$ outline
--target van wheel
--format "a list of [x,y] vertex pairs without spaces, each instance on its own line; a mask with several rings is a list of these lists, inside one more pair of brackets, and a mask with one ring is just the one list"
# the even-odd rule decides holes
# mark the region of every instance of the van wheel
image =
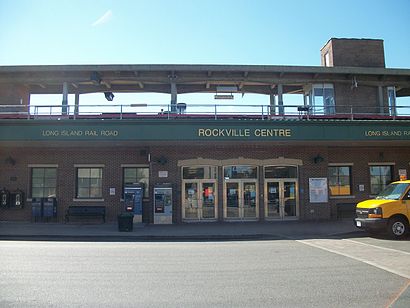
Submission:
[[399,217],[394,217],[389,220],[388,229],[389,236],[396,239],[401,239],[405,237],[408,232],[409,226],[408,222],[403,218]]

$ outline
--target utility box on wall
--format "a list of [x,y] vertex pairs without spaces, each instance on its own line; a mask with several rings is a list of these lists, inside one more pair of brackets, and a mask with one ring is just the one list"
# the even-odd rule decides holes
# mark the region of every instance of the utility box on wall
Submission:
[[172,199],[172,188],[171,184],[157,184],[154,188],[154,224],[172,224],[172,208],[173,204]]

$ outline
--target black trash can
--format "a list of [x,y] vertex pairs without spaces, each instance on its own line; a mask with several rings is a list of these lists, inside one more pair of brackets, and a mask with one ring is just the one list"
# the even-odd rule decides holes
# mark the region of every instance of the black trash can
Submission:
[[133,213],[123,213],[119,215],[118,216],[118,230],[121,232],[131,232],[133,229]]

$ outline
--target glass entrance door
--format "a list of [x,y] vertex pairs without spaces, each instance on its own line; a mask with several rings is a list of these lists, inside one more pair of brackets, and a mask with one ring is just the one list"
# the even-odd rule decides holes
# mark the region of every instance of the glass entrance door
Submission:
[[185,181],[183,185],[184,188],[183,193],[183,203],[182,207],[183,211],[182,215],[184,220],[212,220],[217,218],[217,210],[216,205],[217,203],[215,190],[216,186],[216,182],[206,181],[202,181],[199,180],[195,181]]
[[253,220],[257,219],[259,215],[258,208],[258,203],[257,182],[250,180],[232,180],[225,182],[224,207],[224,218],[230,220],[228,219],[237,220]]
[[274,180],[270,181],[265,181],[265,217],[268,219],[294,219],[298,217],[298,207],[297,182],[294,180]]

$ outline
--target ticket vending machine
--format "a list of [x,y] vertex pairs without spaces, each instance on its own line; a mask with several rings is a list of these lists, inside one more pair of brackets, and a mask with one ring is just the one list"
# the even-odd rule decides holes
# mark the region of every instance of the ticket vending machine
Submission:
[[154,188],[154,224],[172,224],[172,208],[173,204],[172,199],[172,188],[171,184],[157,184]]
[[125,208],[126,212],[133,212],[134,216],[133,221],[135,223],[141,223],[142,221],[142,204],[144,191],[144,187],[142,183],[134,183],[136,184],[126,186],[124,189],[124,194]]

